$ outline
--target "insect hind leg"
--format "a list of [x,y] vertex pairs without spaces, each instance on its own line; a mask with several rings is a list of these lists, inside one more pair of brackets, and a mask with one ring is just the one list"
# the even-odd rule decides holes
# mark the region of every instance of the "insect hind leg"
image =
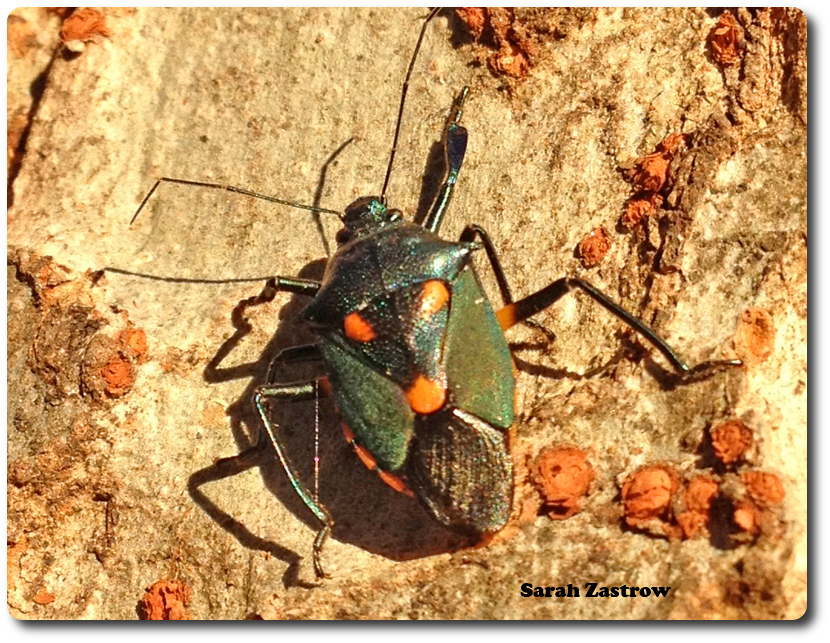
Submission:
[[581,290],[593,300],[625,323],[656,348],[669,362],[675,370],[678,383],[686,383],[700,380],[727,368],[743,365],[740,360],[723,360],[709,361],[690,368],[679,358],[671,347],[653,330],[589,283],[577,278],[561,278],[538,291],[518,301],[506,305],[496,313],[500,326],[505,330],[550,306],[566,294],[575,289]]

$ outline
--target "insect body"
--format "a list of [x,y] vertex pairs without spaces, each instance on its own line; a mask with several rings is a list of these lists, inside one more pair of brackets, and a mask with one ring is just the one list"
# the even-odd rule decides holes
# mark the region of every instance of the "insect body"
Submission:
[[[457,101],[444,135],[448,176],[423,227],[405,221],[399,211],[388,209],[381,197],[362,197],[346,208],[337,249],[318,288],[309,282],[306,294],[317,293],[303,315],[319,336],[318,344],[286,351],[276,359],[322,358],[330,374],[323,380],[297,385],[261,387],[255,402],[295,489],[326,526],[317,541],[321,544],[331,519],[292,472],[263,402],[313,397],[319,384],[332,393],[342,418],[346,435],[363,461],[394,489],[418,497],[436,520],[456,531],[476,537],[502,528],[509,518],[512,487],[512,469],[506,434],[513,423],[514,380],[512,358],[500,324],[485,295],[472,264],[473,253],[482,246],[472,240],[479,235],[491,246],[486,234],[475,226],[467,229],[457,243],[437,237],[466,148],[467,132],[459,123],[466,87]],[[314,567],[322,574],[318,559]]]

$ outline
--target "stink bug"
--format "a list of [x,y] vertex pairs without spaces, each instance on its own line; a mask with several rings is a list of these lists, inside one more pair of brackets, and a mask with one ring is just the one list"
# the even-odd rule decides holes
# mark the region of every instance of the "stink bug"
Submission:
[[[427,26],[438,10],[433,10],[424,22],[404,81],[395,134],[381,195],[358,198],[341,212],[298,204],[227,186],[167,178],[160,179],[139,206],[136,216],[161,182],[174,182],[220,188],[318,212],[336,214],[344,224],[321,281],[289,277],[272,277],[275,289],[313,298],[302,315],[316,333],[317,343],[287,348],[276,357],[269,373],[280,363],[315,360],[324,362],[328,376],[287,384],[270,381],[256,389],[253,402],[278,458],[294,490],[321,523],[312,551],[315,575],[325,577],[320,552],[335,522],[327,509],[297,476],[270,411],[270,404],[315,399],[320,391],[333,396],[344,425],[344,433],[360,460],[397,491],[416,497],[436,522],[476,540],[503,528],[510,517],[513,475],[508,436],[514,421],[514,378],[512,357],[504,332],[543,310],[572,290],[580,290],[631,327],[666,357],[682,382],[702,377],[737,361],[708,362],[690,369],[650,328],[584,280],[564,277],[521,299],[515,301],[493,243],[483,227],[469,224],[455,242],[437,236],[444,221],[466,152],[467,132],[460,122],[468,89],[463,88],[452,106],[443,131],[444,178],[428,214],[420,225],[406,220],[401,212],[389,207],[386,198],[410,76]],[[497,310],[491,306],[473,266],[474,253],[484,250],[504,301]]]

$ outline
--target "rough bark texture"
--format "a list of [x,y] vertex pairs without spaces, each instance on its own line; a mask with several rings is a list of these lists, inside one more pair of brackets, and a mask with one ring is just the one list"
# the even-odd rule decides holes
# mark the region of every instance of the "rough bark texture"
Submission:
[[[409,92],[389,201],[411,215],[435,188],[435,147],[452,98],[465,83],[472,88],[463,118],[471,140],[454,203],[441,234],[452,239],[471,221],[483,225],[495,240],[515,294],[527,294],[566,274],[586,278],[652,325],[690,363],[738,355],[746,364],[693,384],[670,387],[666,363],[588,299],[575,293],[538,316],[557,339],[521,327],[510,331],[518,363],[515,519],[489,546],[464,550],[412,500],[385,487],[348,449],[329,404],[321,404],[322,497],[337,522],[323,559],[333,578],[312,589],[311,544],[316,526],[273,458],[265,458],[238,475],[215,460],[254,445],[259,428],[250,397],[278,350],[312,338],[293,318],[306,302],[287,295],[244,309],[263,284],[187,285],[90,272],[109,266],[166,276],[220,278],[277,274],[317,276],[339,222],[300,211],[213,190],[163,185],[132,229],[127,224],[142,197],[159,175],[228,183],[307,203],[313,201],[326,160],[348,137],[356,138],[327,170],[320,204],[335,209],[381,188],[403,77],[424,10],[141,10],[104,10],[109,35],[91,39],[79,54],[58,49],[58,16],[24,9],[9,18],[23,36],[9,46],[10,132],[22,133],[10,184],[8,302],[9,610],[18,618],[131,618],[147,612],[144,591],[160,581],[175,582],[188,606],[156,610],[199,618],[452,618],[537,619],[797,618],[806,610],[807,182],[806,18],[797,10],[736,10],[711,44],[720,14],[697,9],[527,10],[489,13],[490,25],[475,42],[457,16],[441,15],[429,29]],[[593,481],[578,514],[552,521],[538,496],[529,464],[543,448],[563,444],[586,451]],[[291,456],[309,484],[312,476],[313,404],[275,411]],[[584,599],[585,585],[672,586],[668,598]],[[686,134],[665,164],[664,182],[648,183],[639,162],[671,134]],[[740,444],[727,465],[714,456],[709,429],[740,418]],[[651,214],[628,230],[618,221],[638,189],[659,197]],[[520,584],[582,586],[583,598],[522,598]],[[575,248],[601,226],[612,246],[586,269]],[[704,501],[694,500],[689,482],[704,474],[704,492]],[[646,473],[669,481],[650,490]]]

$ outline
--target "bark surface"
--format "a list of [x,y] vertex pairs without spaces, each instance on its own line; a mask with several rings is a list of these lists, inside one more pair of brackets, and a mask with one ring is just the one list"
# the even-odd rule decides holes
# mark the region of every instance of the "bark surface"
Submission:
[[[337,522],[323,559],[333,578],[312,591],[311,545],[316,525],[273,458],[265,457],[238,473],[216,460],[255,445],[260,427],[250,399],[279,349],[314,339],[295,319],[308,300],[283,294],[255,301],[265,284],[183,285],[97,271],[109,266],[162,276],[217,279],[278,275],[319,276],[339,221],[221,191],[163,184],[133,227],[128,223],[143,196],[160,176],[219,182],[336,210],[382,187],[403,78],[425,10],[103,10],[108,35],[94,34],[78,54],[59,44],[60,18],[34,9],[12,13],[16,40],[9,42],[9,129],[13,143],[8,221],[8,474],[9,610],[20,619],[125,619],[153,613],[196,618],[652,619],[797,618],[807,609],[807,19],[797,10],[734,10],[731,21],[700,9],[522,10],[463,16],[479,38],[455,15],[441,14],[429,28],[410,86],[388,201],[409,216],[422,212],[437,184],[439,135],[453,98],[464,84],[472,88],[462,118],[471,135],[468,152],[443,236],[454,240],[468,223],[482,224],[496,243],[514,294],[524,296],[565,275],[584,277],[656,329],[689,364],[739,356],[746,364],[693,384],[671,387],[668,364],[617,320],[577,292],[537,317],[557,338],[521,327],[509,331],[517,362],[514,519],[486,548],[458,549],[458,539],[432,523],[417,502],[386,487],[348,448],[329,402],[321,402],[322,498]],[[274,410],[290,454],[308,485],[313,478],[314,404]],[[578,498],[560,497],[562,484],[544,485],[560,510],[542,505],[536,456],[545,448],[563,445],[579,472]],[[585,584],[672,587],[668,597],[585,599]],[[521,584],[581,587],[582,598],[522,598]],[[316,373],[305,366],[278,373],[294,381]],[[719,426],[740,419],[737,447]],[[623,219],[638,198],[647,217]],[[499,300],[492,278],[483,277],[494,304]],[[327,166],[328,158],[352,136],[354,140]]]

